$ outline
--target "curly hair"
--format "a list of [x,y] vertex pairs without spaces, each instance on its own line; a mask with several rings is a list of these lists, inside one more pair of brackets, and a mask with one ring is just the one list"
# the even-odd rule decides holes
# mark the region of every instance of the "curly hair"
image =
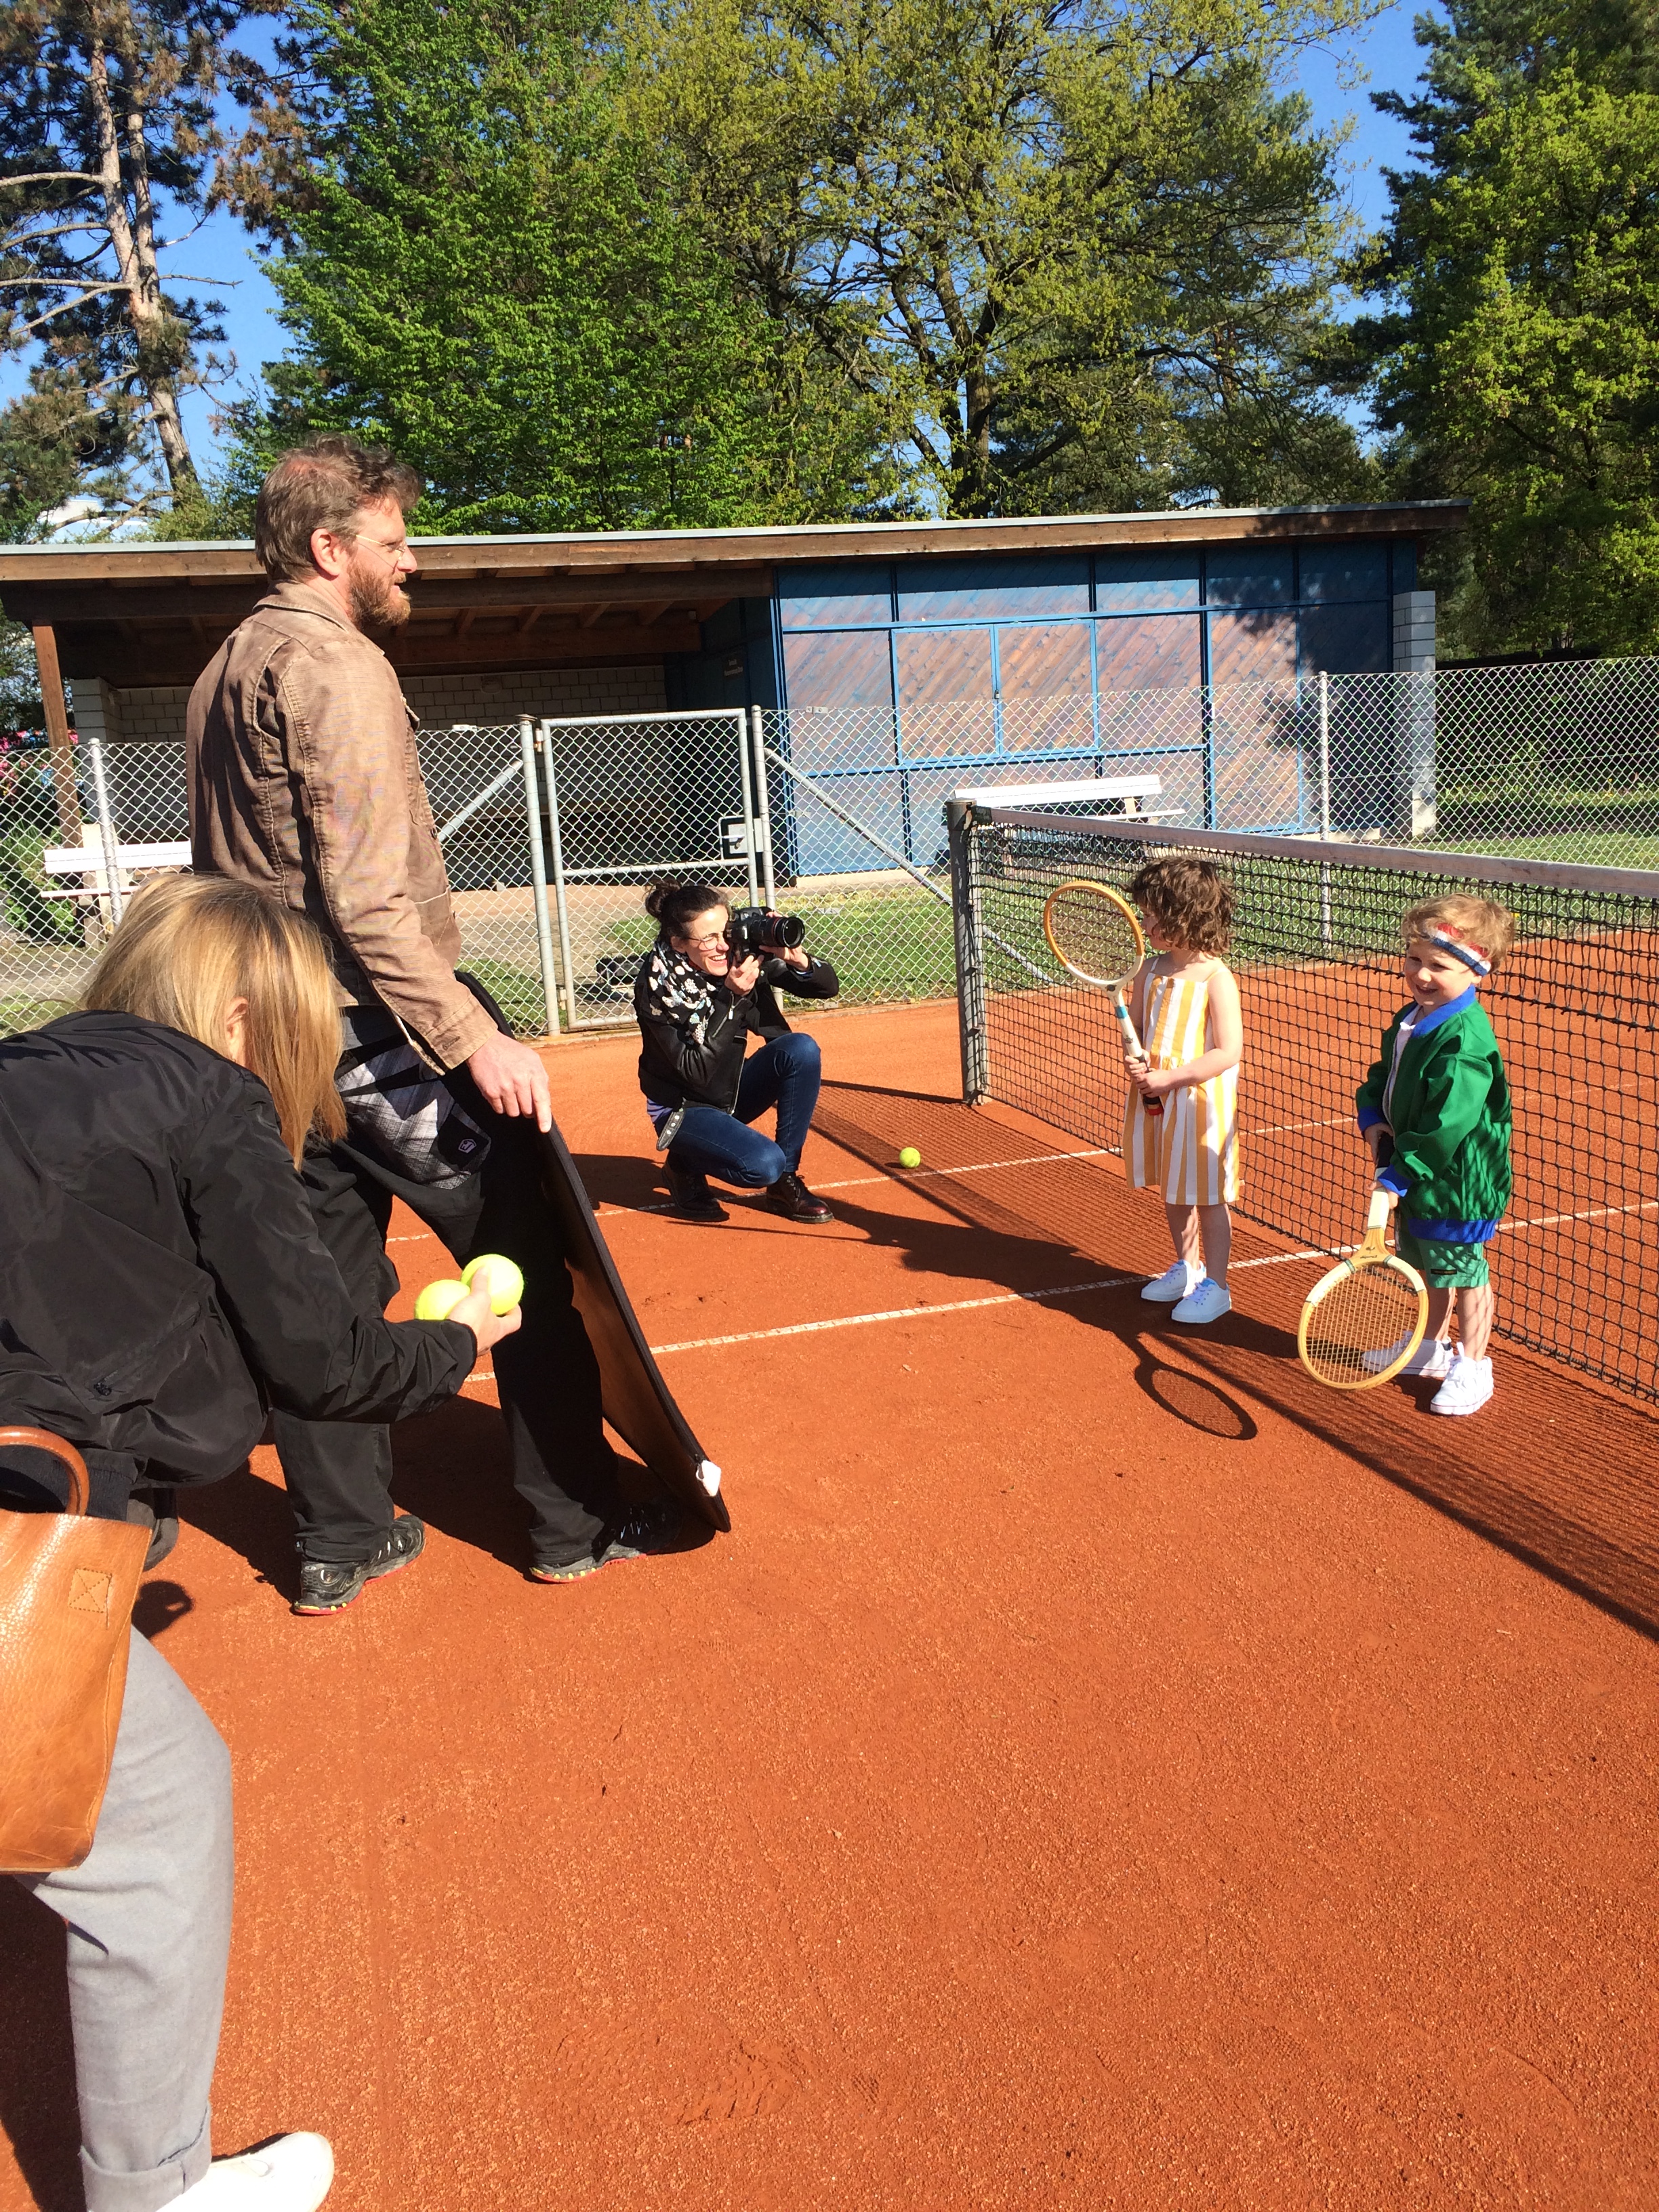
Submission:
[[1224,953],[1230,943],[1235,904],[1233,887],[1212,863],[1181,854],[1144,864],[1127,885],[1129,896],[1166,931],[1177,945],[1190,951],[1214,954]]

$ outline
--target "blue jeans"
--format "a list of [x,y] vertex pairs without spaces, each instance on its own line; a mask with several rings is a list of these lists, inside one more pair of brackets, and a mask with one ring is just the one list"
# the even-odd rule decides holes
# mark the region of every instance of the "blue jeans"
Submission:
[[[666,1157],[671,1169],[678,1174],[714,1175],[724,1182],[744,1188],[769,1188],[785,1174],[797,1170],[818,1096],[821,1079],[821,1054],[817,1040],[793,1030],[769,1042],[747,1060],[742,1072],[734,1115],[705,1105],[690,1105]],[[774,1106],[776,1109],[775,1142],[749,1125]]]

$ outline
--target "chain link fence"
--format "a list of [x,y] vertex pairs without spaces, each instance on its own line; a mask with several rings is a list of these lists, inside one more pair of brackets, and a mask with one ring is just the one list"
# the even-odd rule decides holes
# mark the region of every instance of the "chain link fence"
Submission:
[[[134,890],[155,872],[189,866],[185,745],[175,742],[104,744],[91,739],[58,751],[45,747],[9,751],[0,763],[0,1030],[10,1034],[40,1025],[76,1004],[97,955]],[[461,962],[499,1000],[517,1034],[542,1035],[549,1026],[539,945],[524,733],[517,724],[493,726],[462,725],[419,733],[418,752],[452,884],[463,945]]]
[[[702,874],[741,900],[769,896],[807,921],[811,945],[837,967],[847,1006],[948,997],[956,988],[943,803],[953,791],[1104,782],[1136,787],[1118,798],[1053,801],[1061,813],[1125,806],[1179,827],[1355,840],[1632,868],[1659,868],[1659,659],[1313,678],[1267,684],[977,700],[556,720],[422,730],[418,748],[455,896],[466,965],[488,986],[520,1034],[629,1022],[633,976],[653,934],[642,894],[655,876]],[[153,867],[182,864],[187,830],[182,744],[88,742],[0,754],[0,1028],[24,1030],[70,1006],[127,890]]]

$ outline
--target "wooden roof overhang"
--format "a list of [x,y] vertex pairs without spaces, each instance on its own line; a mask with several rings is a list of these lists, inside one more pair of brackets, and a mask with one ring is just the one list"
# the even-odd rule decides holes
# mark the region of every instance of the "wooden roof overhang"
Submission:
[[[735,598],[769,598],[780,562],[836,562],[933,555],[996,555],[1235,541],[1424,535],[1462,526],[1466,501],[1355,507],[1225,510],[1201,507],[1121,515],[809,526],[725,530],[415,539],[421,573],[411,581],[412,618],[392,653],[399,667],[435,673],[547,667],[583,661],[633,661],[699,649],[701,623]],[[118,688],[190,684],[266,587],[250,543],[105,542],[0,548],[0,601],[7,615],[35,629],[46,665],[52,651],[70,677],[100,677]]]

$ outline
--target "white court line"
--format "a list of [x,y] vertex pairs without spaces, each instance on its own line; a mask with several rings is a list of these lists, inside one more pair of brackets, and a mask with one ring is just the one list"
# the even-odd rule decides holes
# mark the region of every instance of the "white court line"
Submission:
[[1303,1133],[1316,1129],[1358,1126],[1355,1115],[1349,1114],[1335,1117],[1289,1125],[1272,1125],[1246,1130],[1243,1133],[1251,1136],[1263,1136],[1270,1134]]
[[1523,1221],[1506,1221],[1500,1225],[1498,1235],[1547,1226],[1557,1225],[1653,1210],[1659,1206],[1659,1200],[1632,1203],[1618,1206],[1600,1206],[1576,1212],[1539,1217]]
[[1136,1273],[1028,1292],[999,1294],[983,1297],[863,1314],[651,1346],[653,1355],[719,1347],[895,1321],[924,1319],[938,1315],[1073,1296],[1144,1282],[1146,1276]]

